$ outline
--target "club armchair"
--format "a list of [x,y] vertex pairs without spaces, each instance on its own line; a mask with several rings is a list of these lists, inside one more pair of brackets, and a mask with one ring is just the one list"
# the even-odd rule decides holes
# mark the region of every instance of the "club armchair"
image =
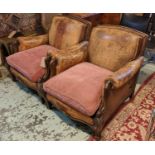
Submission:
[[[141,56],[144,51],[146,45],[147,39],[147,34],[125,27],[119,26],[103,25],[105,26],[97,26],[92,30],[88,46],[88,50],[84,52],[68,53],[52,56],[55,61],[62,67],[62,72],[46,81],[43,85],[44,94],[50,105],[62,111],[75,120],[83,123],[91,127],[95,134],[95,136],[99,138],[101,136],[101,132],[106,123],[107,123],[126,99],[132,98],[134,91],[136,83],[137,76],[143,62],[143,57]],[[79,64],[79,58],[84,60]]]
[[7,57],[7,66],[11,76],[13,80],[18,80],[22,82],[30,88],[37,91],[38,93],[38,87],[40,83],[45,81],[51,76],[49,75],[54,75],[56,71],[52,70],[52,68],[50,68],[51,64],[55,65],[58,68],[57,64],[55,62],[53,58],[51,61],[51,57],[49,53],[53,53],[53,55],[56,55],[60,53],[72,53],[75,48],[75,52],[82,47],[87,45],[84,41],[88,39],[89,32],[90,34],[91,25],[90,23],[84,20],[75,20],[74,18],[62,16],[54,16],[52,20],[52,23],[48,34],[38,36],[22,37],[18,38],[19,42],[20,43],[19,48],[21,52],[19,52]]

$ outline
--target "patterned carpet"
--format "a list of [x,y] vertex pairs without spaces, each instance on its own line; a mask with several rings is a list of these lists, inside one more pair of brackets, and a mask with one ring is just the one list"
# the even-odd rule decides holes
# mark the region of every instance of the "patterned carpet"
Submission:
[[102,140],[126,140],[128,141],[145,140],[145,137],[148,126],[149,120],[150,120],[150,116],[152,111],[155,107],[155,73],[147,79],[140,88],[136,94],[135,98],[124,106],[121,110],[107,126],[103,131],[102,134]]
[[[8,77],[4,77],[3,75],[3,79],[0,79],[0,141],[9,140],[85,140],[89,138],[88,130],[86,133],[86,127],[82,127],[80,124],[76,124],[71,120],[60,112],[56,110],[48,110],[41,102],[39,97],[21,84],[10,81],[12,80]],[[5,70],[4,68],[3,74]]]

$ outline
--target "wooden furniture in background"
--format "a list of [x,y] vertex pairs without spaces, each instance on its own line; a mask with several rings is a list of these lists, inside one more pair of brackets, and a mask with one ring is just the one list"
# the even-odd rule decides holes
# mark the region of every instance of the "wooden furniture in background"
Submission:
[[121,18],[121,14],[119,13],[68,13],[64,15],[70,15],[74,17],[81,18],[89,21],[93,24],[91,25],[94,26],[102,24],[108,24],[119,25],[120,23]]
[[89,21],[93,24],[91,25],[94,26],[101,24],[102,14],[103,13],[69,13],[65,14],[68,15],[72,16],[76,18],[81,18]]
[[121,14],[119,13],[103,13],[102,15],[102,19],[101,24],[106,24],[119,25],[120,23],[121,18]]

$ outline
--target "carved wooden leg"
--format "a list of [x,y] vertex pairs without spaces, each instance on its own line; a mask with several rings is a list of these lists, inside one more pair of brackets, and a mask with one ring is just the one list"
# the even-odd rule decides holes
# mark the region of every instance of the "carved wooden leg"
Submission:
[[102,140],[101,139],[101,131],[97,131],[97,129],[94,133],[94,138],[98,141]]
[[129,97],[130,101],[134,96],[134,93],[133,91]]
[[44,98],[44,102],[47,108],[50,109],[50,105],[46,98]]
[[96,118],[95,121],[95,123],[93,127],[92,128],[94,132],[94,136],[96,140],[100,140],[101,139],[101,135],[104,125],[104,121],[102,115],[100,118]]
[[10,78],[11,76],[12,81],[16,82],[17,80],[15,76],[14,76],[10,70],[10,67],[6,62],[5,66],[7,69],[9,73]]
[[43,94],[39,92],[38,93],[39,95],[43,104],[45,104],[48,109],[51,109],[50,103],[49,103],[44,95],[45,94]]
[[44,102],[44,103],[47,107],[49,109],[53,109],[54,107],[51,103],[50,104],[46,98],[43,98]]
[[43,83],[38,83],[38,91],[37,91],[39,95],[41,98],[42,103],[45,104],[48,109],[52,109],[52,106],[48,101],[46,97],[46,94],[43,90]]
[[11,73],[10,72],[10,76],[13,82],[16,82],[17,80],[15,76]]
[[103,125],[98,125],[95,131],[94,130],[94,135],[96,139],[96,140],[100,140],[101,139],[101,135],[103,127]]
[[[38,82],[38,93],[40,97],[41,97],[44,104],[46,104],[46,105],[48,109],[52,109],[53,108],[52,104],[49,103],[46,97],[46,94],[43,89],[43,83],[51,77],[56,74],[56,66],[57,62],[55,58],[54,59],[50,53],[47,53],[47,55],[45,59],[45,65],[46,71],[43,77],[41,77],[41,78]],[[52,69],[52,73],[51,71]]]
[[45,103],[44,99],[40,96],[41,102],[43,105]]

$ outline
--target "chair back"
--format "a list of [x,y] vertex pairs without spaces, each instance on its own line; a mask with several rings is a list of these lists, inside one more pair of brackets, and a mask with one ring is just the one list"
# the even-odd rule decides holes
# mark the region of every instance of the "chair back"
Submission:
[[140,46],[142,41],[142,37],[138,34],[137,35],[137,30],[134,34],[134,31],[125,27],[110,25],[105,25],[103,26],[98,26],[94,28],[93,29],[90,37],[88,50],[89,54],[89,61],[92,63],[110,70],[115,71],[119,69],[124,66],[127,62],[134,60],[140,52],[141,48]]
[[75,45],[85,40],[87,40],[89,32],[91,28],[91,23],[87,21],[80,19],[82,20],[74,19],[73,17],[65,16],[54,16],[52,20],[52,23],[49,32],[49,44],[59,49],[66,49],[71,46]]

